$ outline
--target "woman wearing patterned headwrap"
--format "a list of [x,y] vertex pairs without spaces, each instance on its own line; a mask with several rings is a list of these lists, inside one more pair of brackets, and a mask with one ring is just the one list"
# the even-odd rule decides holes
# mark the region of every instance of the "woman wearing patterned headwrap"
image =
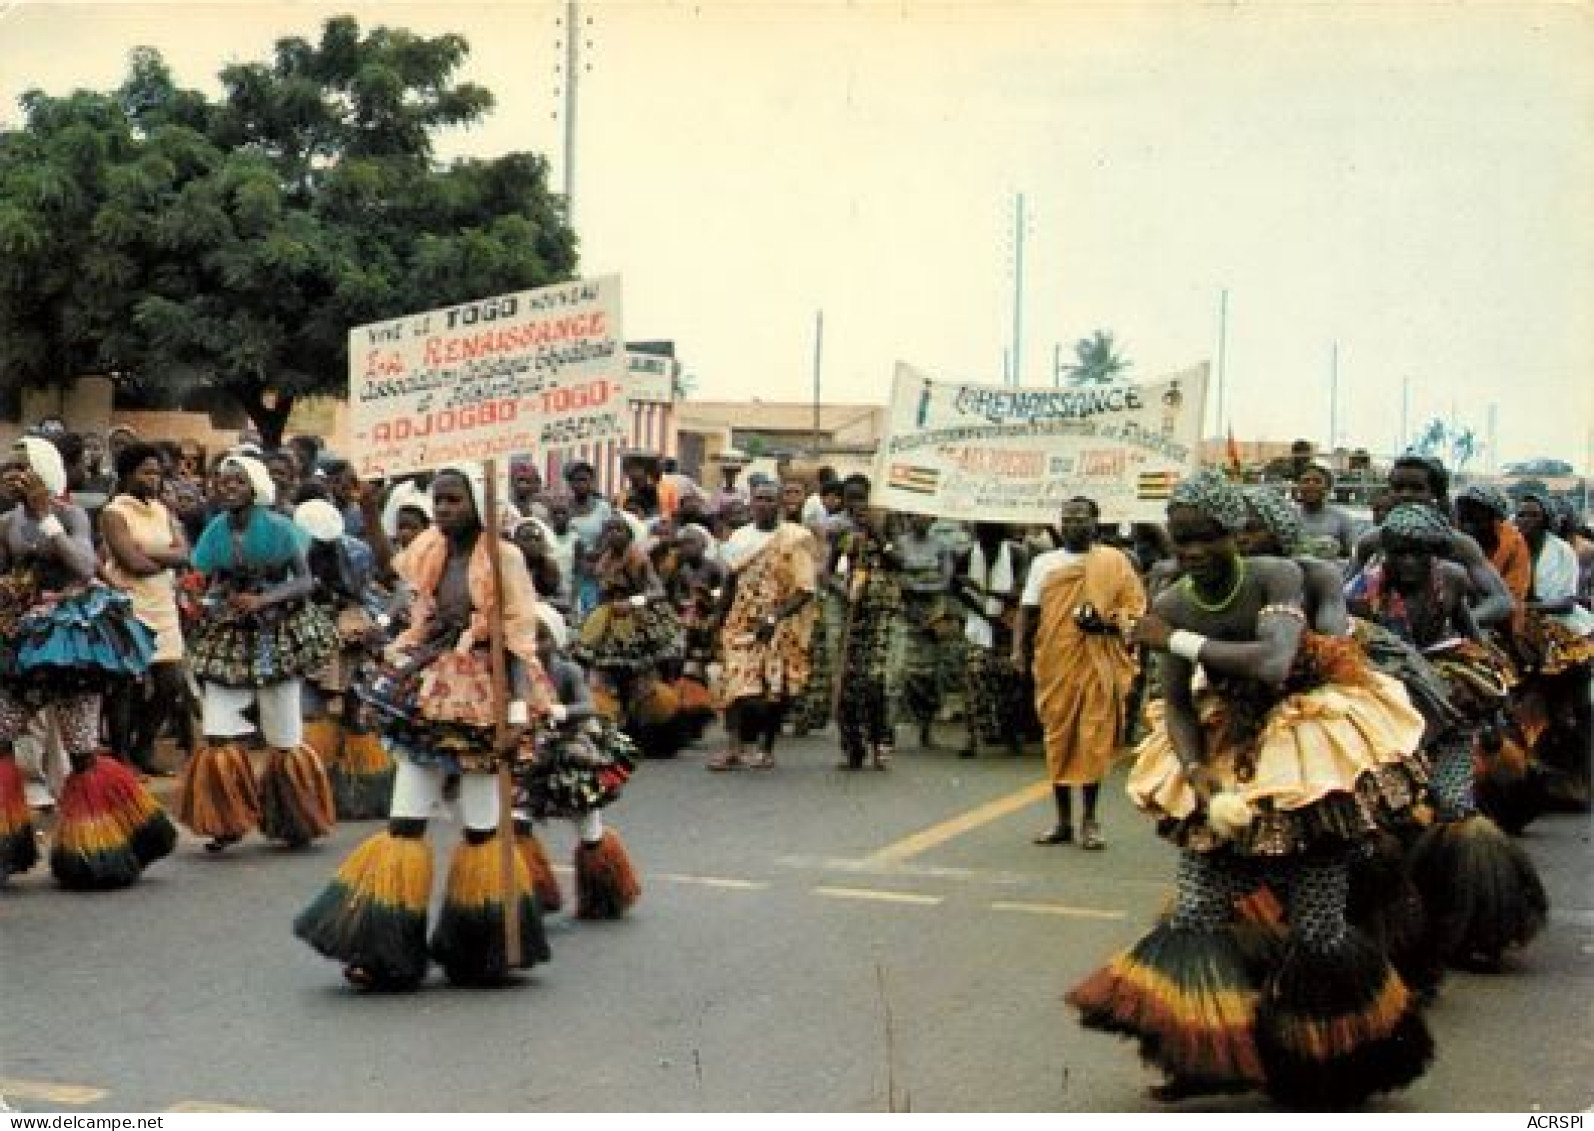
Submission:
[[[375,587],[376,560],[367,542],[346,534],[343,514],[327,499],[309,497],[291,511],[295,524],[310,540],[307,557],[313,584],[310,599],[336,627],[339,645],[324,666],[307,674],[302,696],[307,744],[319,754],[328,768],[338,820],[371,820],[386,816],[395,765],[365,721],[352,685],[357,671],[378,653],[387,640],[391,620]],[[384,538],[379,513],[372,513],[367,537]]]
[[[1301,527],[1295,511],[1277,488],[1261,485],[1242,488],[1252,517],[1236,540],[1245,556],[1290,557],[1302,571],[1305,582],[1303,611],[1310,630],[1330,637],[1352,637],[1374,669],[1402,684],[1411,703],[1425,719],[1424,743],[1457,724],[1461,716],[1449,705],[1449,690],[1441,677],[1413,646],[1382,626],[1348,614],[1339,565],[1300,554]],[[1347,914],[1353,923],[1381,943],[1406,982],[1427,1000],[1437,991],[1445,966],[1431,945],[1422,899],[1406,872],[1407,845],[1420,826],[1408,819],[1362,842],[1352,854]],[[1248,902],[1250,911],[1270,908],[1269,900]]]
[[1441,559],[1454,534],[1444,516],[1428,505],[1401,504],[1392,509],[1379,531],[1385,560],[1370,571],[1364,594],[1353,602],[1352,609],[1400,635],[1425,654],[1449,685],[1451,705],[1463,715],[1463,723],[1429,740],[1433,766],[1430,788],[1436,819],[1412,851],[1412,875],[1426,901],[1431,930],[1441,953],[1454,964],[1496,965],[1503,950],[1526,944],[1544,926],[1548,901],[1531,860],[1476,808],[1473,779],[1473,744],[1480,729],[1497,727],[1509,680],[1505,661],[1482,640],[1467,603],[1468,577],[1460,565]]
[[27,871],[37,860],[37,846],[13,746],[37,711],[52,711],[73,771],[63,787],[49,865],[59,884],[72,889],[106,889],[132,885],[149,863],[172,851],[177,834],[163,811],[133,773],[114,758],[99,756],[102,695],[111,686],[143,676],[154,652],[151,633],[138,621],[129,597],[94,580],[96,562],[87,515],[63,499],[67,478],[59,453],[47,439],[27,438],[19,442],[0,472],[16,506],[0,518],[0,885],[9,873]]
[[[1309,632],[1304,622],[1302,572],[1287,559],[1239,557],[1233,538],[1247,520],[1245,500],[1219,473],[1206,471],[1178,485],[1167,524],[1186,578],[1161,594],[1134,634],[1161,655],[1165,710],[1138,750],[1129,795],[1181,850],[1177,901],[1170,918],[1069,993],[1086,1025],[1137,1037],[1143,1053],[1170,1078],[1152,1094],[1166,1101],[1201,1093],[1259,1088],[1290,1104],[1344,1106],[1409,1083],[1425,1069],[1432,1047],[1413,995],[1379,949],[1346,921],[1347,853],[1415,803],[1417,767],[1410,764],[1423,724],[1395,683],[1367,668],[1352,645]],[[1232,930],[1236,901],[1265,882],[1286,904],[1287,935],[1259,951]],[[1205,670],[1206,686],[1196,689],[1196,665]]]
[[[1467,575],[1472,616],[1479,627],[1487,629],[1509,621],[1513,607],[1512,598],[1497,570],[1490,563],[1478,543],[1463,531],[1447,527],[1448,534],[1440,556],[1463,567]],[[1403,503],[1429,507],[1448,522],[1448,472],[1438,460],[1406,454],[1394,460],[1387,481],[1387,503],[1390,508]],[[1362,575],[1381,549],[1381,527],[1374,527],[1358,539],[1352,561],[1347,570],[1348,583],[1347,594],[1354,597],[1364,584]]]
[[[191,559],[210,584],[205,599],[208,613],[192,640],[191,667],[201,685],[204,744],[184,769],[178,811],[181,823],[209,839],[206,850],[220,853],[257,825],[264,836],[296,848],[330,832],[336,821],[330,782],[319,754],[303,742],[301,679],[326,662],[338,645],[335,625],[308,599],[313,586],[306,555],[306,538],[290,519],[274,511],[275,489],[265,465],[250,456],[227,456],[220,464],[216,487],[223,510],[206,526]],[[244,742],[257,729],[270,751],[257,785]]]
[[[1545,808],[1545,772],[1531,755],[1532,739],[1542,728],[1542,712],[1534,713],[1542,704],[1516,678],[1524,674],[1524,648],[1544,636],[1529,632],[1527,602],[1533,581],[1533,556],[1520,532],[1508,520],[1513,509],[1510,500],[1496,487],[1475,483],[1455,498],[1456,525],[1477,542],[1511,594],[1513,609],[1509,620],[1494,627],[1488,634],[1514,664],[1511,709],[1502,728],[1490,728],[1479,752],[1484,754],[1475,783],[1477,805],[1509,833],[1517,834]],[[1526,669],[1534,667],[1529,658]]]
[[1512,511],[1509,499],[1499,489],[1486,485],[1478,484],[1467,487],[1455,500],[1456,525],[1476,541],[1504,582],[1513,600],[1513,610],[1508,627],[1503,629],[1509,637],[1521,632],[1525,610],[1524,605],[1532,580],[1532,556],[1520,532],[1508,522]]
[[[432,482],[434,524],[393,560],[395,571],[416,593],[412,623],[389,647],[379,672],[369,669],[358,690],[380,722],[384,743],[397,762],[387,830],[363,842],[345,861],[335,878],[294,922],[294,933],[325,956],[341,961],[345,980],[361,989],[409,990],[421,983],[434,956],[456,985],[504,985],[514,968],[531,966],[550,958],[531,875],[518,856],[508,885],[502,863],[496,779],[497,762],[519,748],[522,728],[549,715],[551,703],[546,677],[537,658],[537,603],[522,554],[483,523],[485,483],[478,464],[445,468]],[[429,816],[442,799],[446,779],[458,775],[464,838],[454,851],[440,913],[430,941],[426,930],[432,883],[433,851],[426,837]],[[498,745],[489,646],[493,623],[502,624],[512,702],[508,704],[509,742]],[[511,956],[505,944],[505,919],[510,912],[519,915],[521,952]]]

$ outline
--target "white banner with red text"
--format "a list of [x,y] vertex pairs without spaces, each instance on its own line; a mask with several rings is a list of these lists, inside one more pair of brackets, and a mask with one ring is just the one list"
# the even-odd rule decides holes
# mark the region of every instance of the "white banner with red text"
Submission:
[[1096,501],[1104,522],[1161,522],[1172,486],[1196,469],[1208,371],[1205,363],[1154,380],[1055,388],[1025,388],[944,381],[908,364],[897,363],[885,434],[877,453],[871,503],[877,506],[957,520],[1041,525],[1055,522],[1064,501],[1079,495]]
[[502,295],[352,328],[349,338],[351,450],[359,476],[369,478],[433,469],[458,461],[477,461],[627,439],[630,419],[625,380],[627,363],[621,327],[621,282],[616,275]]

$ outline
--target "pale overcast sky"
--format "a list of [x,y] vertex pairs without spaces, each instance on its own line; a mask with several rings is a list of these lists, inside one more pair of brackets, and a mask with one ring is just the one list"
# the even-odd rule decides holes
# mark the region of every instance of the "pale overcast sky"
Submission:
[[[1014,327],[1014,195],[1025,195],[1022,375],[1026,384],[1049,384],[1054,346],[1107,328],[1146,378],[1217,356],[1220,292],[1229,290],[1225,414],[1239,438],[1329,440],[1331,355],[1338,342],[1339,441],[1389,452],[1400,438],[1402,382],[1410,380],[1410,427],[1438,414],[1487,433],[1490,405],[1497,406],[1499,459],[1551,454],[1586,466],[1594,443],[1594,10],[1590,4],[1137,4],[586,1],[575,198],[585,273],[623,275],[628,338],[673,338],[703,397],[805,400],[811,395],[816,311],[824,310],[823,391],[826,400],[883,402],[898,358],[952,378],[1000,382]],[[499,106],[483,126],[445,140],[444,154],[540,150],[562,174],[560,3],[0,3],[0,119],[14,123],[20,91],[115,86],[135,44],[159,47],[182,84],[210,89],[222,63],[267,58],[277,36],[316,38],[327,15],[466,36],[473,50],[462,76],[492,89]]]

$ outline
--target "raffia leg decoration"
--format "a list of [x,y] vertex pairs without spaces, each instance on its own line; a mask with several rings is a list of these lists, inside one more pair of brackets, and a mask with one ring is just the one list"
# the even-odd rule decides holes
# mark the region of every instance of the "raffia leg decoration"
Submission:
[[1396,835],[1385,831],[1358,848],[1350,861],[1346,919],[1383,950],[1396,970],[1422,1003],[1430,1002],[1436,996],[1445,971],[1444,962],[1429,928],[1426,908],[1409,872],[1406,847]]
[[1523,736],[1513,727],[1500,732],[1492,732],[1476,740],[1474,750],[1474,794],[1478,808],[1512,836],[1518,835],[1547,808],[1544,790],[1544,774],[1542,768],[1531,761]]
[[1372,1095],[1404,1086],[1423,1073],[1432,1057],[1432,1040],[1418,1013],[1417,1000],[1378,947],[1346,923],[1348,868],[1343,860],[1303,860],[1288,865],[1290,937],[1283,959],[1268,980],[1257,1012],[1256,1039],[1266,1071],[1268,1093],[1282,1102],[1311,1109],[1355,1107]]
[[68,775],[59,802],[59,820],[50,857],[51,871],[62,887],[75,890],[100,890],[124,887],[135,882],[147,864],[171,852],[176,842],[176,830],[159,804],[131,771],[111,757],[96,757],[87,765]]
[[330,715],[321,715],[304,720],[302,742],[315,749],[330,772],[340,763],[344,753],[345,731],[340,719]]
[[1182,928],[1163,923],[1068,993],[1066,1001],[1079,1010],[1084,1026],[1136,1038],[1143,1059],[1196,1092],[1245,1091],[1260,1086],[1264,1078],[1252,1030],[1259,988],[1236,934],[1228,929]]
[[338,821],[369,821],[387,817],[388,803],[393,797],[393,757],[383,748],[380,736],[360,731],[349,731],[343,738],[343,755],[335,762],[327,762],[327,774],[332,780],[332,795],[337,803]]
[[272,750],[258,784],[261,800],[261,833],[269,839],[281,841],[292,847],[300,847],[328,834],[336,825],[335,805],[330,781],[320,756],[310,747],[302,745],[291,751]]
[[1548,898],[1532,860],[1489,819],[1477,813],[1459,821],[1445,822],[1426,830],[1411,853],[1412,876],[1422,896],[1436,944],[1446,960],[1454,964],[1494,964],[1504,950],[1525,945],[1543,929],[1548,915]]
[[323,955],[345,963],[350,980],[369,988],[395,991],[412,989],[424,979],[427,969],[426,920],[432,885],[433,859],[430,842],[423,837],[397,837],[385,831],[366,840],[348,857],[330,884],[294,922],[293,933]]
[[555,913],[563,907],[562,893],[544,846],[537,836],[530,821],[516,820],[515,825],[517,851],[528,870],[538,902],[545,913]]
[[504,929],[506,897],[496,835],[476,843],[462,842],[453,854],[441,914],[430,941],[431,952],[453,984],[465,986],[494,986],[506,983],[513,967],[528,968],[551,957],[530,875],[519,855],[515,854],[515,902],[520,916],[521,954],[513,963],[506,956]]
[[19,874],[32,868],[38,862],[38,850],[22,777],[13,757],[8,754],[0,757],[0,885],[11,874]]
[[237,840],[259,824],[261,817],[260,801],[255,777],[246,752],[234,743],[202,746],[187,763],[181,779],[177,816],[180,823],[197,834],[225,842]]
[[579,843],[574,858],[577,903],[576,918],[589,920],[619,919],[637,902],[641,893],[641,886],[623,842],[613,830],[605,830],[602,839],[593,844]]
[[1312,942],[1294,942],[1269,983],[1257,1013],[1257,1043],[1266,1069],[1268,1093],[1281,1102],[1311,1110],[1336,1110],[1358,1106],[1371,1095],[1404,1087],[1425,1071],[1433,1055],[1432,1039],[1418,1012],[1417,1000],[1378,948],[1357,932],[1348,929],[1339,942],[1325,947]]

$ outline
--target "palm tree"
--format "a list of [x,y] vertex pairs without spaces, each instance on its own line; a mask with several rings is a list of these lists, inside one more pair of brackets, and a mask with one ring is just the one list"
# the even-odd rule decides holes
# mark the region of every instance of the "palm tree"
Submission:
[[1090,337],[1075,342],[1074,351],[1077,360],[1063,367],[1070,386],[1076,387],[1094,384],[1107,384],[1112,382],[1118,374],[1130,367],[1131,363],[1119,354],[1111,332],[1097,329]]
[[1421,428],[1417,436],[1408,447],[1409,453],[1421,456],[1437,456],[1446,444],[1448,430],[1442,419],[1434,418]]

